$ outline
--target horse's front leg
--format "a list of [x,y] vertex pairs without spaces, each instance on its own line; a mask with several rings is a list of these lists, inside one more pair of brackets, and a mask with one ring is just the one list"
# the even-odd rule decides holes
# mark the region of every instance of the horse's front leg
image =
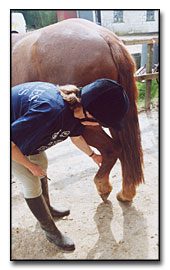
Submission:
[[106,201],[112,189],[112,186],[109,180],[109,175],[112,168],[116,162],[118,157],[120,156],[120,148],[119,144],[116,144],[112,138],[108,136],[100,126],[94,127],[90,126],[86,126],[83,136],[87,143],[92,146],[98,149],[102,156],[102,163],[96,175],[95,176],[94,181],[96,185],[99,194],[103,200],[104,201]]

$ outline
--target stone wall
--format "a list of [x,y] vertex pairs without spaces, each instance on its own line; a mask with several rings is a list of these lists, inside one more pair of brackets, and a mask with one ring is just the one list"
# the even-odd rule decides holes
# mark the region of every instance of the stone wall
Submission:
[[109,29],[118,34],[131,34],[146,33],[150,33],[157,32],[160,30],[158,29],[159,25],[158,20],[159,20],[159,16],[158,10],[155,10],[155,16],[154,21],[147,21],[146,10],[134,10],[136,11],[130,10],[123,10],[123,22],[114,22],[114,10],[101,10],[101,16],[102,26],[103,26]]

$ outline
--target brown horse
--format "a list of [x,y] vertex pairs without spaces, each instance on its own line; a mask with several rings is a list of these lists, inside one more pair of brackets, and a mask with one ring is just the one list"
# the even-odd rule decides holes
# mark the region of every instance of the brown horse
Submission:
[[103,162],[94,179],[97,189],[103,200],[106,200],[112,189],[109,179],[109,175],[112,168],[118,159],[120,159],[123,179],[122,186],[122,191],[118,193],[117,198],[122,201],[131,201],[136,193],[136,186],[144,181],[143,170],[143,158],[136,102],[137,96],[137,90],[134,77],[135,67],[134,61],[123,44],[117,36],[110,31],[89,21],[82,19],[69,19],[32,32],[23,36],[19,35],[13,39],[12,58],[12,86],[29,81],[44,81],[62,85],[67,84],[74,84],[81,87],[99,78],[109,78],[118,81],[125,89],[130,100],[130,108],[125,119],[125,126],[123,130],[119,132],[115,132],[114,130],[110,130],[112,138],[107,135],[101,127],[87,127],[83,135],[88,144],[98,149],[101,153],[103,157]]

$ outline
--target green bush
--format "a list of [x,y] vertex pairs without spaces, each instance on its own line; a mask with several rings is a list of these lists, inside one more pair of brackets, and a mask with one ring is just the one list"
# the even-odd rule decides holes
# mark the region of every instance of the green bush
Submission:
[[[143,82],[137,82],[137,86],[139,94],[138,99],[138,106],[139,110],[145,107],[145,97],[146,87],[146,83],[145,81]],[[157,104],[158,103],[159,93],[159,85],[157,81],[156,80],[152,80],[151,91],[151,105],[153,106]]]
[[41,28],[43,27],[54,23],[57,22],[56,10],[21,10],[12,10],[12,12],[18,12],[22,13],[26,21],[27,27],[27,29],[36,29]]

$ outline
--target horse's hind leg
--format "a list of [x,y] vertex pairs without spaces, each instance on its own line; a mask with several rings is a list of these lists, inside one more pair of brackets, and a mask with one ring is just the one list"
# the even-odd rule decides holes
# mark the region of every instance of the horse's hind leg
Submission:
[[126,174],[126,169],[124,167],[124,161],[122,156],[120,155],[119,159],[120,159],[122,170],[122,189],[121,191],[117,193],[117,199],[122,202],[131,202],[135,196],[136,194],[136,185],[134,183],[128,184],[127,184],[125,180],[126,180],[127,175]]
[[116,162],[118,157],[120,156],[120,146],[114,142],[114,140],[105,133],[103,129],[99,126],[98,127],[94,127],[86,126],[83,136],[87,143],[92,146],[98,149],[102,156],[102,163],[96,175],[95,176],[94,181],[99,194],[103,200],[104,201],[106,201],[112,189],[111,183],[109,181],[109,175],[112,168]]
[[[131,183],[127,183],[127,178],[129,178],[129,172],[127,172],[126,161],[124,157],[123,158],[123,153],[124,152],[120,151],[119,159],[121,163],[122,173],[122,190],[118,193],[117,194],[117,199],[122,202],[131,202],[136,194],[136,185],[132,180]],[[121,145],[116,132],[111,129],[110,132],[112,136],[116,141],[117,139],[117,144]],[[132,175],[131,178],[132,179],[133,179]]]

